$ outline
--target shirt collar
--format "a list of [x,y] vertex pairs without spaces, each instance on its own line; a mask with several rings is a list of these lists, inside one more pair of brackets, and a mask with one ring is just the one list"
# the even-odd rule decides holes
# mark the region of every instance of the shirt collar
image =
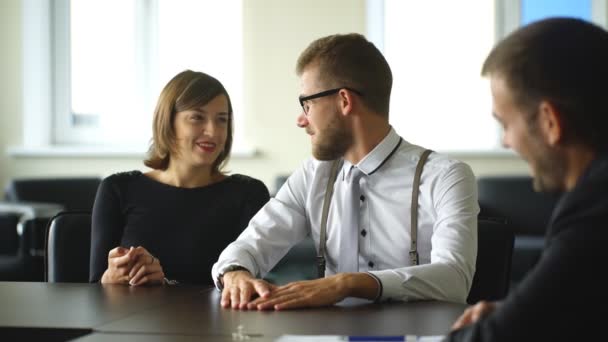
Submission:
[[[382,141],[355,166],[365,174],[368,176],[375,172],[392,155],[401,142],[401,138],[391,126],[391,128],[388,133]],[[344,180],[347,177],[353,165],[353,164],[345,159],[342,168],[342,174]]]

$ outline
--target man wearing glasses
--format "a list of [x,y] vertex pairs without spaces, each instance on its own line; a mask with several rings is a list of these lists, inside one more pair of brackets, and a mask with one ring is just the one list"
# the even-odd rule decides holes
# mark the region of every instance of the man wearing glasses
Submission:
[[[391,300],[405,301],[431,299],[465,303],[473,279],[477,249],[477,192],[474,174],[467,165],[409,143],[400,137],[389,124],[388,117],[392,77],[389,65],[376,47],[359,34],[326,36],[315,41],[301,54],[297,63],[297,72],[301,80],[301,95],[299,100],[303,110],[296,123],[310,135],[313,156],[292,174],[274,198],[256,214],[240,237],[224,250],[212,270],[212,276],[222,293],[221,306],[237,309],[285,309],[331,305],[347,297],[357,297],[380,301]],[[296,244],[307,236],[311,236],[318,251],[318,279],[277,286],[260,279]]]

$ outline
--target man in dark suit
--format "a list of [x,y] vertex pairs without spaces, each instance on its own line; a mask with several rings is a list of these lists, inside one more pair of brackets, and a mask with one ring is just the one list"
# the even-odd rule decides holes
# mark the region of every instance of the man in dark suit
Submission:
[[608,32],[590,23],[575,19],[563,18],[551,18],[531,24],[516,31],[499,43],[490,53],[483,66],[482,75],[489,77],[493,99],[494,115],[504,129],[503,144],[513,149],[529,163],[534,179],[534,190],[563,193],[554,211],[548,226],[545,249],[539,262],[520,284],[501,302],[481,302],[470,308],[454,323],[453,330],[447,337],[447,341],[582,341],[596,339],[606,335],[604,313],[608,305],[608,285],[603,274],[608,264],[608,171],[608,95],[606,84],[608,80]]

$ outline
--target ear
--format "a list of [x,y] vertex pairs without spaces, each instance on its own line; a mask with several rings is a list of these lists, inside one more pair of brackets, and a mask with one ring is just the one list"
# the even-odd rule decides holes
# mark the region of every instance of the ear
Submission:
[[540,130],[546,143],[551,146],[555,146],[563,140],[563,121],[556,107],[548,101],[544,100],[539,103],[539,109],[538,122]]
[[348,115],[353,111],[355,98],[350,91],[349,91],[345,89],[341,89],[338,94],[339,103],[339,107],[342,114],[344,116]]

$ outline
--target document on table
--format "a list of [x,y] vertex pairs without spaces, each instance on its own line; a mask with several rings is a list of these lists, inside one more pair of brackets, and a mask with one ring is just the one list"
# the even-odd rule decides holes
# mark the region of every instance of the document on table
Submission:
[[439,342],[443,340],[445,336],[441,335],[433,336],[418,336],[414,335],[394,336],[353,336],[331,335],[282,335],[274,341],[277,342],[334,342],[359,341],[361,342],[366,341],[370,342],[375,341],[392,341],[415,342]]

